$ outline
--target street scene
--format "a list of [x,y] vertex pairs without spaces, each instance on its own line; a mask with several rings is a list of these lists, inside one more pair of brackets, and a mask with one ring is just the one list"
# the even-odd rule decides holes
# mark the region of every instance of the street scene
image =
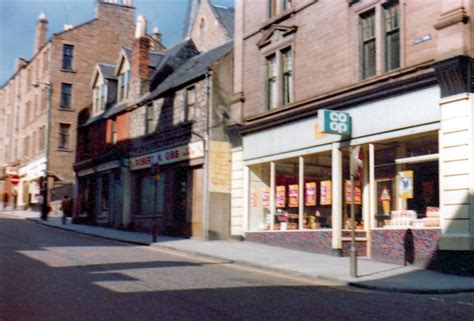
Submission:
[[0,0],[0,320],[474,320],[474,94],[474,0]]

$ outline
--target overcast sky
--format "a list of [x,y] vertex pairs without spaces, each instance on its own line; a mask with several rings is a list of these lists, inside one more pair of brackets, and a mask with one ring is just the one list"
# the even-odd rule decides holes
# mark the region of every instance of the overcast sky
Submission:
[[[55,33],[62,31],[64,24],[78,25],[94,18],[95,0],[0,0],[0,87],[13,75],[17,57],[31,59],[33,50],[35,29],[38,16],[41,11],[45,13],[49,21],[47,40]],[[137,15],[143,15],[147,18],[149,33],[154,25],[159,27],[163,37],[164,45],[169,47],[182,39],[184,24],[188,0],[133,0]],[[215,5],[234,6],[234,0],[212,0]]]

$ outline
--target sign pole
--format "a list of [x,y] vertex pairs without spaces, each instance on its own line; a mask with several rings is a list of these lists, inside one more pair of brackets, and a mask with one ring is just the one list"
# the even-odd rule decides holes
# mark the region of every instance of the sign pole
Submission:
[[356,278],[357,276],[357,252],[355,238],[355,211],[354,206],[355,196],[354,171],[357,169],[354,169],[354,163],[352,158],[354,158],[352,145],[349,149],[350,159],[350,170],[351,192],[350,217],[351,225],[351,236],[350,259],[350,273],[351,277]]

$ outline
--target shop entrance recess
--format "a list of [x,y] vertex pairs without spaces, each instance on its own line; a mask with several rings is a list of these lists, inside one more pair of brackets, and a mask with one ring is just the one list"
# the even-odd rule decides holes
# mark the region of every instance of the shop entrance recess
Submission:
[[190,237],[190,232],[186,225],[188,208],[188,190],[190,185],[188,179],[188,168],[177,168],[174,175],[174,187],[173,200],[174,208],[172,216],[171,229],[170,234],[174,236]]

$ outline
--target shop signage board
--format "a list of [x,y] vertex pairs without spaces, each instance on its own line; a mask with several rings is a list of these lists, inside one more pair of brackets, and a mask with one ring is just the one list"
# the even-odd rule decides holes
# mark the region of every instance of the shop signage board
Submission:
[[326,181],[321,181],[320,186],[320,204],[323,205],[331,205],[332,203],[332,181],[328,180]]
[[279,208],[284,208],[286,204],[286,188],[283,184],[283,186],[277,186],[276,189],[276,207]]
[[399,173],[400,181],[399,179],[400,197],[403,199],[409,199],[413,198],[413,171],[400,171]]
[[192,159],[203,157],[204,155],[203,142],[196,142],[186,145],[182,145],[177,147],[164,150],[158,152],[137,157],[130,159],[130,170],[137,170],[141,169],[148,168],[155,164],[163,165],[182,161]]
[[299,185],[297,184],[292,184],[294,185],[289,185],[289,207],[298,207],[299,201],[298,203],[298,198],[299,192],[298,194],[299,189]]
[[316,182],[309,182],[305,184],[305,206],[316,206],[317,192]]
[[322,109],[318,111],[318,115],[320,123],[319,127],[323,133],[331,134],[335,134],[343,136],[351,136],[351,118],[349,113],[330,110]]

